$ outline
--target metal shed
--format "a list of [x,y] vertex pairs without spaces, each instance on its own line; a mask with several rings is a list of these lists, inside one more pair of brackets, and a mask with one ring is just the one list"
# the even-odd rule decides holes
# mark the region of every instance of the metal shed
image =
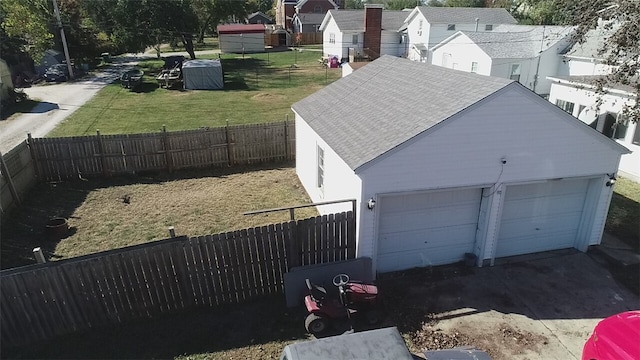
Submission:
[[209,90],[224,89],[224,83],[222,67],[220,60],[209,60],[200,59],[187,61],[182,64],[182,70],[184,85],[184,89],[197,90]]

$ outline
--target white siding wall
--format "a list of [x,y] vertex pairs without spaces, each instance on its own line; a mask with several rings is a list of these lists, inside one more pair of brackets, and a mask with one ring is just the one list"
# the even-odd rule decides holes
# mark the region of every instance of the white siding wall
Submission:
[[[333,18],[331,18],[323,32],[323,57],[336,56],[342,57],[342,34],[335,21]],[[335,43],[330,43],[330,34],[335,34]]]
[[586,75],[603,75],[611,73],[611,66],[599,63],[595,60],[591,59],[587,59],[567,58],[567,66],[568,70],[567,73],[559,72],[559,75],[569,75],[573,76]]
[[[420,57],[413,47],[416,44],[427,44],[429,37],[429,24],[421,13],[419,13],[407,24],[407,28],[406,32],[408,40],[408,44],[407,48],[408,52],[407,57],[411,60],[420,61]],[[419,29],[419,25],[421,19],[423,23],[421,31]]]
[[245,53],[256,52],[264,52],[265,48],[264,33],[251,33],[247,34],[224,34],[220,35],[220,50],[224,53],[241,53],[244,51]]
[[[589,107],[595,104],[597,96],[594,92],[587,89],[580,89],[566,85],[555,83],[551,86],[549,101],[554,104],[559,100],[569,101],[575,104],[573,115],[577,117],[581,105]],[[632,143],[634,133],[638,124],[629,124],[625,139],[615,140],[632,151],[632,153],[623,155],[620,162],[619,170],[622,175],[640,183],[640,146]],[[628,97],[616,96],[608,94],[602,97],[603,102],[600,106],[600,113],[612,112],[613,113],[620,113],[625,103],[634,104]]]
[[454,63],[456,64],[455,69],[467,72],[471,72],[471,66],[472,62],[478,62],[478,68],[476,73],[489,76],[491,72],[491,59],[476,45],[471,43],[471,41],[466,35],[459,35],[446,44],[443,45],[433,51],[431,62],[434,65],[442,66],[443,54],[451,54],[451,63],[448,67],[453,68]]
[[520,77],[519,82],[528,88],[532,88],[535,73],[536,63],[536,59],[521,59],[493,59],[492,65],[491,76],[494,76],[509,79],[511,74],[511,67],[515,64],[520,64]]
[[[564,39],[565,40],[560,41],[554,46],[544,51],[540,56],[540,62],[537,71],[538,75],[537,79],[538,81],[536,86],[535,84],[535,92],[538,94],[546,95],[550,93],[551,81],[546,78],[549,76],[553,76],[558,74],[562,61],[562,57],[559,53],[567,47],[570,40],[570,36]],[[532,90],[534,90],[533,86],[526,86]],[[535,80],[534,76],[533,80]]]
[[[512,84],[498,96],[487,99],[435,127],[432,134],[423,134],[406,143],[396,150],[358,171],[363,181],[362,198],[367,199],[384,193],[417,190],[431,188],[479,187],[569,177],[598,177],[604,179],[607,173],[615,171],[620,156],[618,150],[598,141],[599,134],[585,128],[582,123],[568,119],[560,109],[544,106],[545,99],[531,96],[528,90]],[[376,241],[375,212],[362,209],[361,212],[358,255],[375,257]],[[609,202],[597,204],[589,231],[581,241],[591,244],[599,243]],[[486,226],[488,233],[486,241],[491,244],[498,232],[489,220]],[[500,198],[490,208],[493,215],[499,219]],[[610,196],[611,188],[602,188],[604,195],[600,198],[603,202]],[[504,157],[508,161],[503,170],[500,159]]]
[[[296,113],[296,172],[307,193],[313,202],[331,201],[336,200],[357,199],[360,204],[361,183],[360,179],[333,150],[326,144],[300,116]],[[317,145],[324,149],[324,190],[317,187]],[[326,214],[351,210],[351,203],[318,206],[318,211],[322,214]]]
[[381,48],[380,55],[384,55],[401,56],[402,52],[400,41],[401,39],[401,33],[394,31],[385,31],[383,30],[381,34]]

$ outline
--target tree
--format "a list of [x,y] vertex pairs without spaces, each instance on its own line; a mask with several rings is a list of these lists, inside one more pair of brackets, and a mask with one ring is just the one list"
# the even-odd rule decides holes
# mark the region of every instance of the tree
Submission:
[[427,6],[436,7],[441,7],[445,5],[439,0],[428,0],[426,4]]
[[199,21],[198,34],[198,42],[203,42],[204,36],[207,31],[214,30],[216,29],[217,25],[228,20],[239,19],[244,19],[248,13],[247,3],[243,1],[229,0],[194,0],[193,5]]
[[638,122],[640,118],[640,102],[637,97],[640,92],[640,25],[640,2],[636,0],[556,0],[557,19],[564,24],[577,26],[575,34],[576,41],[582,42],[587,32],[598,27],[605,29],[601,33],[605,40],[599,52],[605,59],[605,63],[612,66],[613,71],[609,74],[598,78],[593,85],[600,96],[598,103],[602,100],[602,95],[606,93],[606,89],[618,84],[624,85],[631,88],[631,92],[635,94],[636,100],[634,104],[627,104],[622,112],[634,122]]
[[149,46],[157,46],[161,43],[170,41],[176,38],[180,39],[191,58],[195,58],[192,39],[198,28],[198,18],[190,0],[93,0],[82,2],[85,9],[97,27],[107,35],[120,51],[133,52],[143,51]]
[[410,9],[415,8],[415,7],[420,5],[420,1],[418,0],[388,0],[386,4],[385,8],[389,10],[397,10]]
[[482,0],[444,0],[443,4],[447,7],[484,7],[486,1]]
[[42,0],[2,0],[0,3],[0,11],[2,32],[12,41],[9,45],[19,46],[28,53],[35,59],[41,58],[44,51],[52,47],[53,43],[54,37],[50,29],[53,23],[52,10],[50,10],[48,1]]
[[364,9],[364,0],[346,0],[345,3],[345,9]]

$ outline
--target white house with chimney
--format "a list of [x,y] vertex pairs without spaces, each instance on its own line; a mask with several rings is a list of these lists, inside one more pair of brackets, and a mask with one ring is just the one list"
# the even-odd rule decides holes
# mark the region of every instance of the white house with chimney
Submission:
[[[606,88],[606,93],[600,97],[595,90],[594,82],[612,71],[612,66],[605,64],[606,52],[602,53],[607,38],[613,32],[599,28],[587,32],[584,43],[576,44],[565,54],[557,75],[547,77],[551,83],[549,101],[586,123],[599,132],[629,149],[633,153],[622,156],[618,170],[619,174],[636,182],[640,182],[640,124],[630,121],[623,113],[623,107],[632,106],[637,102],[637,91],[630,86],[619,84],[614,84]],[[598,107],[596,103],[599,98],[603,101]]]
[[538,94],[546,96],[550,93],[551,81],[546,77],[557,74],[562,58],[561,54],[565,52],[571,44],[572,27],[566,26],[536,26],[514,25],[500,25],[493,27],[493,31],[459,31],[431,49],[431,64],[458,70],[489,76],[495,76],[515,80]]
[[492,31],[495,26],[502,24],[517,24],[516,20],[503,8],[468,8],[419,6],[412,10],[406,19],[402,29],[404,34],[403,45],[403,56],[415,61],[429,62],[429,50],[458,31]]
[[323,56],[327,58],[336,56],[340,59],[348,59],[350,55],[355,56],[368,56],[372,58],[376,58],[382,55],[389,55],[398,56],[402,55],[402,38],[400,30],[409,11],[389,11],[383,10],[382,5],[373,4],[365,6],[364,10],[329,10],[323,20],[319,30],[323,32]]

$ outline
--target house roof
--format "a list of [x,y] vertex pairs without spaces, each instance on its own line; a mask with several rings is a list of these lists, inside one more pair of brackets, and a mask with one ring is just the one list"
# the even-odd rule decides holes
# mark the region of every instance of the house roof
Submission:
[[[308,0],[298,0],[297,4],[295,6],[296,8],[301,9]],[[332,5],[335,10],[336,8],[337,10],[338,6],[333,0],[325,0],[328,2]]]
[[260,11],[259,11],[257,12],[252,13],[247,16],[247,19],[251,19],[258,16],[262,17],[271,21],[273,19],[264,13]]
[[[636,89],[632,86],[619,83],[612,83],[607,81],[606,76],[599,75],[583,76],[564,76],[557,75],[547,77],[551,80],[555,80],[566,83],[570,84],[575,87],[586,88],[591,88],[595,87],[598,81],[603,81],[606,89],[611,90],[618,90],[622,92],[625,92],[632,96],[636,95]],[[638,81],[637,77],[634,81]]]
[[[365,10],[329,10],[326,17],[325,21],[327,21],[329,17],[332,17],[341,31],[364,31]],[[405,20],[409,13],[405,11],[389,11],[383,10],[382,15],[382,30],[398,31],[403,25]]]
[[608,55],[608,50],[601,54],[599,50],[605,49],[606,40],[612,35],[615,29],[606,29],[602,26],[588,31],[585,35],[582,43],[576,43],[566,54],[566,56],[570,57],[590,59],[605,59]]
[[415,8],[411,15],[414,16],[416,12],[420,12],[430,24],[474,24],[478,18],[480,23],[485,24],[517,24],[517,21],[503,8],[478,8],[456,7],[436,7],[420,6]]
[[293,109],[354,170],[477,102],[514,82],[507,79],[472,74],[385,55],[349,75],[333,83],[293,105]]
[[542,52],[554,46],[560,41],[570,36],[573,27],[565,26],[534,26],[512,25],[498,25],[494,31],[482,32],[461,31],[435,47],[439,47],[448,42],[457,35],[464,34],[471,41],[479,47],[491,58],[533,58],[537,56]]
[[218,25],[217,30],[218,34],[230,34],[251,33],[259,33],[265,31],[265,26],[262,24],[229,24],[225,25]]
[[298,18],[303,25],[310,25],[321,24],[326,14],[322,13],[296,13],[298,14],[294,14],[293,18]]

